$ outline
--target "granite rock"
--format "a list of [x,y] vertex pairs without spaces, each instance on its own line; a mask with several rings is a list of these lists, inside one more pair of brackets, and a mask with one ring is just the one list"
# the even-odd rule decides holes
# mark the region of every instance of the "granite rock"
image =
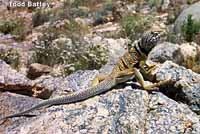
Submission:
[[[1,132],[7,134],[18,134],[16,133],[30,134],[39,133],[37,134],[50,133],[56,134],[69,133],[67,134],[79,133],[83,134],[90,133],[114,133],[118,134],[123,133],[145,133],[149,134],[160,133],[200,133],[200,125],[199,116],[190,109],[194,109],[195,104],[199,104],[199,97],[198,90],[194,90],[196,85],[190,82],[197,80],[195,84],[199,84],[199,75],[189,70],[168,61],[163,64],[161,64],[157,70],[156,77],[157,81],[165,79],[170,75],[173,81],[172,85],[166,85],[166,87],[160,88],[160,91],[148,92],[142,89],[137,82],[131,81],[115,87],[114,89],[103,94],[91,98],[84,101],[66,105],[53,106],[41,111],[37,111],[36,116],[31,118],[19,117],[7,120],[0,127]],[[72,88],[76,87],[78,89],[85,90],[89,85],[89,81],[99,72],[95,71],[80,71],[63,79],[68,80]],[[165,92],[168,88],[180,95],[184,94],[189,103],[174,98]],[[5,106],[7,101],[16,101],[16,96],[7,97],[5,92],[1,97],[4,101],[1,103]],[[31,106],[32,102],[24,107],[20,106],[17,110],[15,105],[8,108],[13,112],[17,112]],[[192,88],[189,88],[182,83],[182,78],[186,78]],[[25,97],[23,100],[19,99],[19,105],[27,101],[29,97]],[[4,109],[0,109],[1,116],[7,114]],[[181,85],[183,88],[178,89]],[[36,101],[33,103],[37,103],[37,99]]]

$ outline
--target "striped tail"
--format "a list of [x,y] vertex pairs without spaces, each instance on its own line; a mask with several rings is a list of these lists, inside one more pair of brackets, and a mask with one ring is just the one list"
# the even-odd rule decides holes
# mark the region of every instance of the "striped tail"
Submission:
[[114,79],[107,79],[98,84],[98,85],[87,90],[81,90],[83,91],[73,93],[69,95],[63,97],[57,98],[46,100],[43,101],[27,110],[14,114],[1,118],[0,117],[0,121],[3,120],[10,118],[22,116],[28,113],[45,106],[53,105],[68,104],[84,100],[99,94],[109,90],[110,89],[116,85],[116,83]]

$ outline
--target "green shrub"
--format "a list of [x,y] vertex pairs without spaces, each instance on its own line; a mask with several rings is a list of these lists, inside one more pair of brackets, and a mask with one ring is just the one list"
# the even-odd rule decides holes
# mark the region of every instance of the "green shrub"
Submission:
[[187,20],[182,26],[182,32],[184,37],[186,41],[191,42],[194,40],[195,36],[199,31],[200,33],[200,21],[197,21],[199,22],[193,20],[192,17],[192,15],[188,15]]
[[17,23],[15,21],[3,20],[1,20],[0,23],[0,32],[5,33],[3,34],[8,34],[12,32],[13,30],[14,32],[15,27],[16,29]]
[[44,64],[52,66],[57,65],[64,65],[65,74],[69,74],[77,70],[82,69],[97,69],[101,67],[101,65],[105,64],[107,59],[107,51],[108,50],[103,47],[96,45],[91,45],[85,44],[85,43],[78,40],[72,40],[68,38],[64,35],[61,36],[53,33],[46,33],[36,41],[34,43],[34,48],[31,50],[34,52],[33,57],[33,62]]
[[20,55],[18,51],[14,49],[10,49],[7,51],[1,51],[0,54],[0,59],[1,59],[6,62],[6,63],[10,65],[14,68],[18,68],[20,64]]
[[138,39],[138,37],[140,37],[142,33],[148,29],[149,28],[150,28],[152,21],[152,17],[147,16],[147,17],[135,15],[129,15],[124,17],[123,17],[121,22],[122,32],[121,30],[122,36],[123,36],[127,37],[132,40]]
[[55,40],[57,38],[55,34],[54,33],[50,33],[48,34],[46,33],[36,41],[33,42],[34,46],[33,50],[35,53],[34,58],[33,56],[34,62],[48,65],[52,66],[52,65],[57,63],[55,62],[60,62],[57,59],[57,57],[60,52],[61,51],[56,51],[56,47],[52,44],[53,40]]
[[[84,44],[81,44],[83,47],[79,47],[78,46],[77,51],[72,50],[71,53],[72,51],[73,56],[69,57],[65,60],[68,61],[68,62],[65,67],[65,74],[69,74],[77,70],[85,70],[89,69],[91,70],[95,69],[99,69],[106,63],[108,58],[107,55],[107,49],[99,45],[93,45],[85,47],[84,46]],[[75,61],[77,62],[74,62]]]
[[5,34],[11,34],[15,36],[16,40],[22,41],[25,37],[28,31],[28,29],[24,26],[25,25],[24,20],[25,19],[20,18],[14,18],[16,19],[6,20],[0,20],[0,32],[4,33]]
[[21,41],[23,41],[27,35],[28,32],[31,31],[31,27],[27,27],[25,24],[25,21],[22,19],[17,19],[16,21],[17,25],[13,31],[10,33],[13,34],[15,36],[16,40]]

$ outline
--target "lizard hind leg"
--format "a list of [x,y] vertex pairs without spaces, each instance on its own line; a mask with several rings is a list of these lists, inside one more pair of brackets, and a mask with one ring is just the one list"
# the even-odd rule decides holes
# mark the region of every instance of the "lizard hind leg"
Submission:
[[97,85],[106,78],[109,76],[107,75],[106,75],[100,74],[102,75],[97,75],[92,81],[91,86],[93,87]]

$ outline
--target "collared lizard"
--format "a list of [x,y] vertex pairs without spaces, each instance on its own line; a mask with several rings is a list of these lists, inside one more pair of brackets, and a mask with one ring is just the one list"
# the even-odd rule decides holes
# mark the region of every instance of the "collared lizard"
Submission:
[[[93,86],[87,90],[83,90],[78,92],[72,93],[68,95],[63,97],[46,100],[43,101],[27,110],[1,118],[0,120],[2,120],[14,117],[22,116],[32,111],[40,108],[46,106],[65,104],[73,103],[84,100],[109,90],[118,84],[123,83],[129,80],[135,76],[135,77],[142,87],[146,90],[150,90],[155,87],[157,87],[168,82],[167,80],[152,84],[148,85],[145,84],[143,77],[139,70],[142,66],[144,66],[149,52],[155,47],[160,39],[160,33],[158,32],[149,32],[145,34],[144,34],[141,39],[133,43],[133,47],[132,47],[120,58],[110,74],[106,76],[97,76],[93,81]],[[149,67],[148,71],[150,71],[156,66],[154,65],[150,66],[147,67]],[[148,73],[150,72],[145,72]]]

